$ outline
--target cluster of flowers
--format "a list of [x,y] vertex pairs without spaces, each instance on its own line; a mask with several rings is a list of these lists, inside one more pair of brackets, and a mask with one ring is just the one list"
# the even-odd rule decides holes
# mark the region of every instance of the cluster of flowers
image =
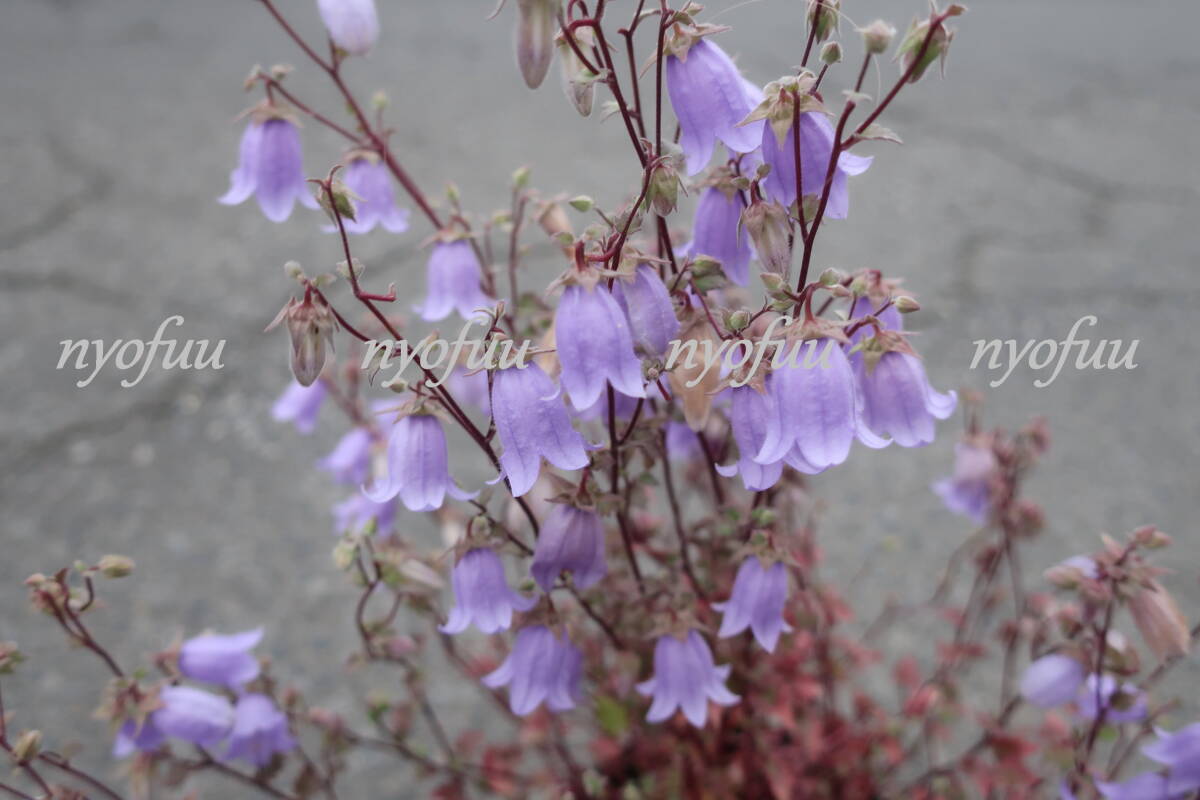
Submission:
[[157,752],[170,738],[207,748],[214,748],[227,741],[227,746],[221,757],[228,760],[240,759],[257,768],[266,767],[277,754],[291,751],[297,743],[289,731],[289,719],[266,694],[246,690],[246,686],[260,676],[260,664],[251,652],[262,640],[263,630],[256,629],[232,635],[204,634],[183,642],[176,654],[175,665],[181,678],[224,688],[225,692],[219,693],[183,684],[176,681],[149,692],[141,692],[134,683],[126,690],[138,692],[136,698],[119,691],[113,698],[112,716],[125,718],[117,733],[112,754],[120,759],[137,752]]

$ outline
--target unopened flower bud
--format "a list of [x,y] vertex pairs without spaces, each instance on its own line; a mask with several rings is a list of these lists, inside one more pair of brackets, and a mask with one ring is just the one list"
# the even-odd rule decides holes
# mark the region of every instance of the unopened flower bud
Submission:
[[1141,546],[1148,549],[1159,549],[1170,545],[1172,539],[1168,535],[1157,529],[1153,526],[1144,526],[1133,531],[1132,538]]
[[113,554],[109,554],[102,557],[97,563],[97,567],[101,574],[108,578],[120,578],[128,576],[133,572],[135,565],[134,561],[130,558],[125,556]]
[[787,282],[791,261],[791,250],[789,244],[790,228],[787,211],[780,204],[755,201],[742,212],[741,224],[749,233],[764,269],[781,276]]
[[845,278],[844,273],[835,268],[827,268],[818,276],[818,282],[821,286],[828,287],[836,286],[841,284]]
[[807,14],[808,25],[815,26],[815,40],[822,43],[838,28],[840,0],[809,0]]
[[1156,581],[1152,581],[1131,597],[1128,604],[1135,623],[1148,647],[1161,659],[1186,655],[1190,649],[1190,634],[1188,625],[1173,597]]
[[[911,70],[909,81],[914,83],[920,80],[929,66],[936,60],[944,57],[953,35],[940,22],[930,37],[929,32],[929,21],[925,20],[912,26],[900,46],[899,50],[903,68],[906,72]],[[924,44],[929,37],[928,47]]]
[[583,212],[589,211],[594,207],[594,202],[592,198],[586,195],[580,195],[570,199],[569,204],[578,211]]
[[336,320],[329,308],[323,304],[315,304],[310,296],[298,303],[293,297],[266,329],[270,330],[285,320],[291,343],[291,368],[297,382],[304,386],[308,386],[315,382],[323,370],[327,357],[326,345],[333,351],[333,334],[337,328]]
[[900,313],[905,314],[912,313],[920,310],[920,305],[912,296],[902,295],[894,299],[894,306]]
[[12,674],[16,665],[25,659],[22,655],[14,642],[0,642],[0,675],[8,674]]
[[329,191],[319,191],[318,200],[321,207],[336,225],[338,218],[356,220],[356,210],[352,200],[351,193],[342,181],[334,179],[331,183]]
[[721,288],[726,285],[727,279],[720,261],[705,255],[698,255],[691,265],[692,279],[696,289],[703,292]]
[[519,190],[526,187],[530,179],[531,171],[528,166],[522,166],[515,170],[512,175],[512,182],[513,188]]
[[849,286],[849,290],[855,295],[862,296],[866,294],[869,288],[868,280],[864,276],[859,275],[852,280]]
[[29,730],[21,733],[12,748],[12,757],[20,764],[25,764],[37,756],[41,749],[42,741],[42,733],[37,730]]
[[[560,33],[557,38],[561,68],[561,81],[564,93],[581,116],[588,117],[592,112],[594,103],[595,87],[599,77],[585,67],[564,35]],[[589,28],[580,28],[573,33],[578,46],[585,52],[590,48],[593,35]]]
[[553,238],[565,233],[573,240],[574,236],[571,224],[563,208],[557,202],[548,202],[538,211],[537,221],[547,235]]
[[539,87],[545,78],[553,57],[555,30],[557,26],[557,14],[560,9],[560,0],[517,0],[517,11],[518,15],[516,45],[516,53],[519,68],[528,87],[532,89]]
[[680,184],[680,179],[678,174],[672,166],[664,161],[657,164],[652,168],[649,186],[647,192],[647,199],[657,214],[664,217],[669,215],[676,208]]
[[742,308],[727,315],[725,322],[730,331],[739,332],[745,329],[750,324],[750,313]]
[[842,50],[840,44],[836,41],[829,41],[822,46],[819,57],[821,62],[825,64],[834,64],[839,63],[842,59]]
[[880,19],[873,22],[864,28],[860,28],[858,32],[862,35],[866,52],[877,55],[884,53],[889,47],[896,33],[896,29],[892,25]]

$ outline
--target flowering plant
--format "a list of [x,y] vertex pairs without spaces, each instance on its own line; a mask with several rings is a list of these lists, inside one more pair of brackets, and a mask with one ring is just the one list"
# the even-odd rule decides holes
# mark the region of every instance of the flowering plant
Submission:
[[[932,489],[975,527],[922,607],[887,606],[875,621],[856,626],[849,591],[821,573],[820,505],[807,478],[846,462],[857,441],[869,449],[926,446],[960,405],[958,394],[934,389],[902,321],[920,305],[881,270],[819,269],[816,240],[826,222],[850,217],[850,182],[873,164],[863,148],[900,141],[880,120],[901,93],[947,56],[961,5],[934,8],[900,35],[882,20],[846,33],[840,0],[808,0],[798,67],[764,86],[747,78],[719,44],[722,31],[696,3],[515,0],[517,67],[536,90],[558,58],[566,98],[578,113],[617,119],[641,174],[619,208],[537,192],[525,167],[513,173],[510,207],[480,220],[452,187],[439,204],[402,167],[381,95],[366,107],[346,80],[344,66],[375,48],[382,26],[373,0],[318,0],[329,47],[302,39],[273,0],[257,1],[347,104],[348,122],[304,102],[287,67],[253,70],[245,86],[263,97],[249,112],[224,204],[255,200],[267,219],[282,223],[300,205],[323,209],[340,264],[313,276],[292,261],[286,269],[299,288],[270,325],[287,329],[292,379],[271,413],[309,434],[328,403],[344,414],[347,432],[318,466],[349,490],[334,510],[335,563],[362,592],[349,615],[362,643],[351,664],[395,667],[404,693],[371,695],[362,711],[323,709],[287,682],[292,665],[268,665],[253,654],[266,632],[202,633],[154,654],[151,670],[130,668],[90,633],[99,580],[128,577],[134,563],[118,555],[27,579],[31,602],[112,674],[99,709],[134,798],[189,792],[198,773],[274,798],[360,796],[357,753],[386,754],[410,765],[417,796],[780,798],[968,797],[1177,798],[1200,792],[1200,725],[1163,727],[1175,706],[1153,692],[1195,640],[1154,559],[1170,538],[1149,526],[1050,568],[1037,588],[1028,588],[1020,554],[1043,520],[1023,485],[1050,442],[1041,420],[1014,432],[984,429],[979,397],[963,397],[965,428],[952,472]],[[0,780],[0,793],[19,798],[126,796],[6,716],[0,699],[0,747],[11,755],[20,785]],[[352,241],[414,228],[413,211],[429,229],[425,297],[372,289]],[[409,310],[431,324],[455,316],[480,327],[485,350],[522,342],[517,358],[477,363],[432,334],[421,342],[415,379],[374,381],[405,334]],[[430,693],[432,667],[495,704],[504,730],[450,729]],[[334,130],[348,145],[337,163],[315,179],[303,171],[301,120]],[[549,286],[522,290],[529,236],[550,236],[565,269]],[[880,639],[892,626],[925,619],[940,625],[922,658],[890,652]],[[449,436],[462,435],[493,477],[473,485],[452,459]],[[863,93],[872,66],[894,51],[898,75],[878,98]],[[408,528],[415,513],[434,514],[446,541],[428,552]],[[847,50],[858,60],[841,95],[831,88]],[[20,667],[20,650],[0,644],[0,676]],[[1122,634],[1125,609],[1145,648]],[[980,690],[971,672],[984,672],[999,692]],[[690,221],[679,210],[686,194],[697,196]]]

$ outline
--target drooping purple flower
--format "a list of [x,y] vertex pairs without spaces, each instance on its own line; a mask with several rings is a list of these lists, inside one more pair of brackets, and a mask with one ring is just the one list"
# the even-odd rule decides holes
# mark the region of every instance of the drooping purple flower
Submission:
[[709,646],[696,630],[690,630],[683,639],[670,635],[662,635],[655,645],[653,677],[637,685],[638,691],[645,696],[652,696],[653,700],[646,718],[648,722],[660,722],[670,718],[678,707],[694,727],[703,727],[707,717],[707,701],[710,699],[719,705],[727,706],[739,703],[739,697],[730,692],[724,684],[730,672],[730,665],[715,666]]
[[448,471],[448,453],[445,435],[440,422],[433,414],[415,413],[402,418],[392,427],[387,446],[387,476],[369,487],[363,486],[364,495],[379,504],[398,496],[410,511],[432,511],[441,508],[446,494],[457,500],[469,500],[477,495],[458,488]]
[[288,752],[297,745],[289,730],[287,715],[277,708],[272,699],[262,694],[251,693],[240,696],[235,707],[235,715],[226,756],[230,759],[240,758],[260,769],[269,764],[276,753]]
[[1112,723],[1136,722],[1145,718],[1147,711],[1146,695],[1135,685],[1127,683],[1120,684],[1112,675],[1099,676],[1091,674],[1078,691],[1075,701],[1080,717],[1094,721],[1100,708],[1106,709],[1104,716],[1105,721]]
[[318,10],[331,39],[338,48],[354,55],[365,55],[375,44],[379,36],[380,28],[374,0],[318,0]]
[[458,634],[472,624],[483,633],[489,634],[508,629],[511,625],[513,611],[527,611],[536,604],[537,598],[524,596],[511,589],[506,582],[503,565],[495,551],[485,548],[475,548],[465,553],[452,570],[452,585],[456,602],[446,623],[438,628],[444,633]]
[[558,712],[573,709],[579,696],[579,681],[581,673],[582,654],[564,634],[561,639],[545,626],[536,625],[521,629],[517,634],[511,653],[497,669],[482,678],[482,682],[493,690],[508,685],[510,707],[514,714],[524,717],[544,702],[550,710]]
[[215,746],[229,733],[234,721],[234,708],[225,697],[189,686],[166,686],[161,689],[159,697],[164,706],[150,713],[150,719],[162,735],[183,740],[205,747]]
[[291,422],[299,433],[310,434],[315,430],[318,413],[328,390],[322,381],[317,381],[306,387],[293,380],[273,405],[271,413],[274,420],[278,422]]
[[774,402],[773,414],[769,414],[762,448],[753,458],[760,463],[771,464],[784,458],[795,448],[801,461],[818,471],[845,462],[854,438],[871,448],[885,447],[888,442],[875,435],[863,421],[862,404],[853,370],[843,350],[831,339],[815,339],[789,346],[785,361],[767,377],[767,388]]
[[1194,723],[1172,733],[1161,729],[1156,730],[1157,740],[1142,747],[1142,753],[1149,758],[1160,763],[1174,771],[1192,771],[1200,774],[1200,723]]
[[1166,774],[1148,772],[1136,775],[1122,782],[1095,781],[1096,788],[1106,800],[1180,800],[1191,795],[1196,788],[1200,788],[1200,779],[1194,771],[1178,775],[1171,771]]
[[985,443],[962,441],[955,445],[955,462],[953,475],[935,482],[932,488],[949,510],[962,514],[981,525],[987,521],[991,506],[991,484],[997,468],[996,460],[991,448]]
[[730,415],[730,423],[739,454],[737,464],[717,465],[718,472],[728,478],[739,473],[746,490],[761,491],[773,487],[782,475],[783,457],[768,463],[760,463],[754,459],[762,448],[771,418],[777,416],[776,403],[771,394],[761,394],[749,385],[730,388],[732,396]]
[[473,319],[477,314],[477,309],[488,308],[494,305],[494,301],[485,294],[481,287],[481,266],[473,248],[465,239],[449,242],[437,242],[433,246],[427,266],[427,294],[424,303],[413,308],[427,321],[441,321],[454,310],[464,319]]
[[369,232],[378,224],[390,233],[402,233],[409,228],[409,210],[397,206],[391,174],[383,163],[374,157],[359,155],[351,160],[342,174],[344,185],[358,197],[354,202],[355,219],[344,219],[343,224],[347,233],[361,234]]
[[284,222],[289,216],[297,199],[308,208],[317,208],[317,203],[307,185],[302,163],[302,152],[298,128],[290,121],[279,116],[262,121],[252,118],[243,134],[240,145],[238,166],[230,173],[230,189],[218,200],[224,205],[238,205],[254,194],[264,215],[273,222]]
[[145,719],[140,728],[134,719],[125,720],[115,736],[111,756],[119,759],[127,757],[135,752],[151,752],[160,748],[165,741],[166,737],[153,722],[152,715]]
[[705,39],[697,39],[682,57],[673,54],[666,57],[666,80],[669,98],[681,129],[680,143],[685,155],[688,175],[695,175],[703,169],[712,157],[716,140],[721,140],[732,152],[747,153],[758,147],[761,141],[763,123],[759,121],[742,126],[738,125],[754,109],[755,103],[746,90],[743,79],[731,58],[717,45]]
[[551,589],[562,571],[572,571],[575,587],[586,590],[606,575],[604,531],[601,519],[595,512],[557,503],[542,525],[530,570],[536,582],[547,593]]
[[707,255],[720,261],[724,272],[732,282],[742,286],[747,285],[749,278],[749,266],[753,253],[748,234],[740,224],[741,214],[747,205],[741,191],[733,190],[728,191],[711,185],[703,191],[697,204],[693,224],[692,253]]
[[486,414],[490,414],[490,402],[487,370],[469,371],[464,367],[456,366],[450,373],[447,379],[447,386],[452,394],[456,399],[478,408]]
[[557,387],[538,365],[531,362],[524,368],[512,367],[494,372],[491,405],[497,433],[503,448],[500,460],[504,475],[508,478],[513,496],[520,497],[530,490],[537,479],[543,457],[556,467],[566,470],[581,469],[589,463],[585,440],[573,427]]
[[205,634],[186,640],[180,648],[178,663],[180,671],[184,676],[195,680],[224,686],[235,690],[257,677],[260,670],[259,662],[251,652],[262,641],[263,629],[258,628],[231,635]]
[[686,423],[669,420],[665,426],[665,447],[667,455],[672,461],[690,461],[699,458],[703,452],[698,436]]
[[946,420],[955,410],[957,403],[956,392],[940,393],[933,389],[928,380],[922,363],[916,356],[897,351],[890,351],[882,354],[871,369],[867,357],[854,365],[863,399],[863,418],[868,428],[879,436],[890,437],[902,447],[924,446],[934,441],[936,430],[935,420]]
[[732,637],[751,627],[758,643],[768,652],[774,651],[781,633],[791,631],[791,626],[783,619],[783,609],[787,599],[788,583],[786,570],[782,562],[776,562],[767,567],[757,556],[747,556],[739,567],[730,599],[726,602],[713,604],[714,608],[723,612],[722,624],[718,633],[719,638]]
[[594,405],[609,382],[618,391],[630,397],[641,398],[645,396],[640,362],[634,352],[631,331],[621,307],[606,287],[600,284],[590,290],[578,285],[570,285],[565,288],[555,315],[555,343],[562,368],[561,382],[575,409],[582,410]]
[[636,268],[632,280],[615,280],[612,294],[626,315],[634,345],[643,353],[649,356],[661,356],[678,333],[680,326],[669,294],[657,271],[644,263]]
[[361,491],[357,491],[343,502],[334,505],[332,509],[334,520],[333,530],[336,536],[347,532],[356,533],[363,531],[368,525],[373,524],[376,535],[386,538],[392,533],[399,501],[396,497],[380,503],[367,498]]
[[1050,654],[1037,659],[1028,666],[1021,680],[1020,689],[1022,696],[1030,703],[1040,708],[1050,708],[1064,704],[1076,698],[1078,692],[1084,680],[1085,670],[1078,660],[1062,654]]
[[347,484],[360,484],[366,480],[369,475],[371,460],[372,434],[367,428],[355,427],[344,435],[330,453],[318,462],[318,467],[332,474],[337,482]]
[[[824,113],[813,111],[800,114],[801,191],[804,196],[814,195],[819,197],[823,190],[832,152],[835,129]],[[794,128],[790,126],[782,142],[777,139],[772,126],[766,124],[762,130],[762,154],[764,162],[771,166],[771,170],[763,182],[767,195],[787,208],[796,201]],[[848,176],[862,174],[870,165],[873,158],[859,156],[849,152],[841,152],[835,170],[824,216],[833,219],[844,219],[848,212]]]

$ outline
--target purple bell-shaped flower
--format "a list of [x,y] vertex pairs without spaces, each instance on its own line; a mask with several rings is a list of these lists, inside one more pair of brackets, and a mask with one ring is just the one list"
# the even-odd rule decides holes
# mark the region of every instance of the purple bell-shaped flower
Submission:
[[547,592],[551,590],[559,574],[564,571],[572,571],[575,587],[586,590],[606,575],[604,531],[601,519],[595,512],[568,505],[557,504],[541,526],[531,567],[532,575],[540,587]]
[[503,473],[508,478],[513,496],[520,497],[531,489],[538,478],[542,457],[561,470],[582,469],[589,462],[586,443],[581,434],[573,428],[557,387],[534,362],[524,368],[512,367],[494,372],[491,401],[491,407],[498,437],[503,447],[500,461]]
[[555,343],[562,368],[561,383],[576,410],[583,410],[593,405],[609,383],[618,391],[630,397],[640,398],[645,396],[640,363],[634,352],[629,324],[619,304],[605,286],[599,284],[590,289],[574,284],[565,287],[555,316]]
[[273,222],[283,222],[289,217],[296,201],[309,208],[317,208],[318,204],[308,186],[303,168],[301,144],[298,129],[294,123],[268,108],[255,113],[244,132],[240,144],[238,166],[230,173],[230,189],[218,200],[224,205],[238,205],[254,194],[264,215]]
[[707,703],[710,699],[719,705],[727,706],[739,703],[739,697],[730,692],[724,685],[730,671],[729,665],[716,666],[707,643],[696,630],[691,630],[682,638],[671,635],[662,635],[655,645],[653,677],[637,685],[639,693],[653,698],[646,720],[650,722],[661,722],[671,717],[679,708],[694,727],[703,727],[707,717]]
[[415,413],[403,417],[393,426],[387,445],[387,476],[370,487],[364,487],[363,492],[372,502],[381,503],[398,496],[410,511],[432,511],[441,508],[446,494],[457,500],[471,500],[478,493],[468,493],[458,488],[448,471],[448,453],[445,435],[440,421],[433,414]]
[[462,633],[473,623],[482,633],[489,634],[508,629],[511,625],[513,611],[527,611],[536,604],[537,598],[520,595],[508,586],[500,558],[493,550],[486,548],[474,548],[465,553],[454,567],[452,573],[452,585],[456,602],[446,623],[438,628],[444,633],[453,634]]
[[514,714],[524,717],[544,702],[550,710],[558,712],[573,709],[579,696],[579,681],[581,676],[582,654],[563,634],[561,639],[545,626],[537,625],[521,629],[517,634],[511,653],[497,669],[482,678],[484,685],[494,689],[508,685],[510,707]]

